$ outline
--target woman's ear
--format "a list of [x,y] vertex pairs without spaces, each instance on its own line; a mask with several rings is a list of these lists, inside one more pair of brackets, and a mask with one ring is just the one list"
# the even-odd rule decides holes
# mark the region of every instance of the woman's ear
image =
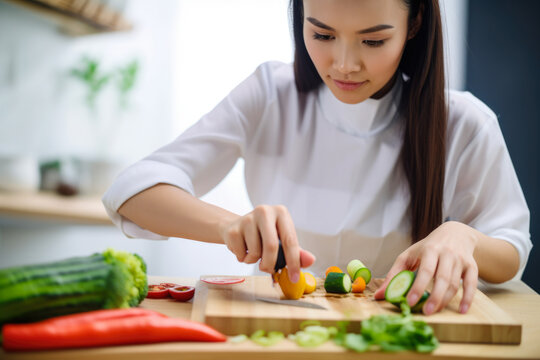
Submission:
[[418,13],[414,19],[410,24],[408,33],[407,40],[414,38],[417,34],[421,27],[422,21],[422,16],[424,8],[424,4],[420,4],[419,8]]

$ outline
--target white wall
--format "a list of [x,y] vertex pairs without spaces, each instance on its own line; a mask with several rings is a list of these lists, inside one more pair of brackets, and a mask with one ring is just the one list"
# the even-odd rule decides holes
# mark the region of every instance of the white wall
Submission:
[[[120,139],[116,155],[127,161],[133,161],[160,145],[171,140],[213,107],[237,84],[252,72],[258,64],[269,60],[292,61],[292,49],[288,26],[287,0],[163,0],[156,2],[141,0],[128,0],[126,16],[135,22],[135,30],[129,33],[72,38],[59,34],[52,25],[30,13],[0,1],[0,154],[29,153],[40,158],[63,155],[85,155],[91,151],[87,142],[86,112],[79,102],[81,92],[66,76],[66,71],[84,53],[99,55],[110,68],[135,57],[141,60],[142,68],[140,82],[132,99],[135,106],[125,117],[123,125],[124,136]],[[247,274],[255,267],[239,264],[224,246],[203,244],[187,240],[152,241],[126,238],[115,228],[100,226],[84,226],[4,218],[0,222],[0,267],[44,261],[99,251],[109,246],[139,253],[147,260],[150,274],[159,275],[197,277],[202,274]],[[464,28],[466,21],[466,0],[442,1],[442,6],[447,15],[448,47],[452,55],[449,59],[449,82],[451,87],[462,88],[464,76]],[[244,189],[242,165],[240,161],[226,179],[203,199],[238,213],[248,212],[251,207]],[[104,116],[116,116],[107,101],[102,104]]]

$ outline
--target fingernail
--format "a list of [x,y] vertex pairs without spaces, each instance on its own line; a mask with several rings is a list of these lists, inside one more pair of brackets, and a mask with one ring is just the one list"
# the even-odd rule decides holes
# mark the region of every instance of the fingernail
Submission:
[[290,279],[292,283],[297,283],[299,281],[299,277],[300,277],[299,273],[294,273],[290,275],[292,276],[291,277]]
[[466,304],[462,304],[464,305],[461,305],[460,309],[460,313],[465,314],[468,310],[468,306]]
[[416,304],[418,300],[418,295],[416,294],[411,294],[408,298],[408,302],[409,306],[413,306],[416,305]]
[[434,309],[434,304],[432,303],[427,303],[424,308],[424,313],[428,315],[432,313]]

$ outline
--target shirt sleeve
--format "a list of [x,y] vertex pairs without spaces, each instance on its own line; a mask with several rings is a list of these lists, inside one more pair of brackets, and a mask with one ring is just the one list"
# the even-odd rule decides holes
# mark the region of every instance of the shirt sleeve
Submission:
[[243,153],[252,134],[256,129],[267,104],[268,93],[269,64],[263,64],[249,77],[238,86],[210,112],[174,140],[121,172],[102,198],[107,212],[115,225],[120,228],[127,237],[154,239],[168,239],[165,237],[142,228],[120,215],[117,211],[124,202],[138,193],[160,183],[170,184],[181,188],[195,196],[200,197],[217,185],[228,173]]
[[[446,210],[445,218],[462,222],[489,236],[507,241],[514,246],[519,254],[520,262],[520,268],[515,278],[520,278],[522,274],[532,247],[529,230],[530,214],[500,128],[496,116],[490,110],[481,114],[484,118],[476,132],[467,134],[460,134],[462,138],[467,138],[467,144],[458,145],[451,149],[449,156],[450,160],[447,164],[447,182],[451,190],[445,194]],[[460,150],[457,156],[456,148]]]

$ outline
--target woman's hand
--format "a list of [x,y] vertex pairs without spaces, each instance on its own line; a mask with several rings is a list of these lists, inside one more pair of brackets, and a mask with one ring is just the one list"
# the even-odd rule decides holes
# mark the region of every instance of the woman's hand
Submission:
[[429,299],[424,306],[423,311],[427,315],[437,312],[444,308],[456,294],[459,288],[461,279],[463,279],[463,296],[459,308],[460,313],[466,313],[471,305],[477,285],[478,275],[478,266],[473,256],[478,240],[477,231],[467,225],[457,222],[451,221],[442,224],[425,238],[411,246],[399,255],[386,277],[383,283],[374,295],[376,299],[383,299],[385,290],[391,279],[402,270],[418,270],[415,280],[407,296],[408,305],[414,306],[430,282],[433,278],[433,287]]
[[316,258],[311,253],[300,248],[292,219],[286,207],[279,205],[275,206],[265,205],[260,205],[247,215],[222,223],[220,227],[220,234],[225,244],[230,251],[235,254],[239,262],[250,264],[256,262],[260,259],[259,269],[264,272],[273,273],[279,249],[279,239],[281,241],[291,282],[297,282],[300,275],[300,268],[310,266]]

